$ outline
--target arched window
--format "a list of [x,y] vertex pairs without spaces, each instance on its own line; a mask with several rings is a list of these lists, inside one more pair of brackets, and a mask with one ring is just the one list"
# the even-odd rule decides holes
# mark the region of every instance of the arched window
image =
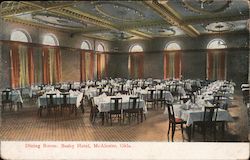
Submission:
[[143,48],[139,45],[137,43],[136,45],[132,45],[129,50],[129,52],[143,52]]
[[[34,75],[33,74],[33,63],[32,48],[28,49],[27,45],[23,44],[13,44],[12,46],[11,44],[10,55],[11,75],[11,86],[12,88],[25,87],[32,84]],[[13,31],[10,37],[11,42],[12,41],[27,42],[31,42],[31,39],[28,33],[23,30],[17,30]]]
[[227,48],[226,42],[221,39],[214,39],[210,41],[207,46],[208,51],[207,54],[207,79],[212,80],[225,80],[226,78],[226,74],[227,70],[226,66],[227,60],[225,52],[225,50],[223,49]]
[[[143,78],[144,67],[143,66],[144,62],[143,58],[144,60],[143,50],[142,46],[141,46],[137,44],[130,46],[129,52],[132,52],[129,55],[128,63],[129,77],[132,78]],[[139,53],[136,53],[137,52]]]
[[[107,54],[101,53],[97,53],[96,56],[96,60],[97,64],[96,62],[97,71],[96,69],[97,73],[94,75],[97,75],[97,77],[100,81],[103,77],[107,77]],[[96,51],[100,52],[104,52],[105,50],[105,48],[103,44],[99,43],[96,49]]]
[[210,41],[207,46],[207,49],[220,49],[227,48],[226,43],[221,39],[214,39]]
[[10,39],[12,41],[28,42],[29,42],[28,35],[29,37],[28,33],[24,33],[26,32],[19,30],[15,30],[17,31],[12,32]]
[[103,44],[98,44],[96,51],[103,52],[105,51],[105,48]]
[[164,79],[174,79],[172,78],[180,79],[181,77],[181,51],[180,53],[181,48],[178,43],[173,42],[169,42],[165,47],[164,60]]
[[88,41],[83,41],[81,45],[81,49],[91,50],[89,49],[91,49],[90,44]]
[[[43,65],[43,83],[46,84],[54,84],[60,82],[61,80],[61,58],[60,48],[58,47],[49,47],[45,46],[47,47],[43,47],[43,61],[42,59]],[[49,34],[44,36],[43,43],[45,45],[55,46],[59,46],[59,43],[56,37],[52,34]]]
[[165,47],[165,50],[181,50],[181,47],[179,46],[180,45],[174,42],[172,42],[168,43]]
[[43,40],[43,44],[45,45],[58,46],[59,44],[58,40],[57,39],[54,35],[50,34],[49,35],[45,35]]
[[90,79],[92,80],[94,76],[94,66],[93,68],[94,62],[94,56],[93,52],[83,51],[86,50],[91,50],[91,46],[89,42],[90,41],[84,40],[86,41],[83,41],[81,45],[81,49],[84,49],[81,54],[80,59],[80,80],[81,82],[86,80],[90,80]]

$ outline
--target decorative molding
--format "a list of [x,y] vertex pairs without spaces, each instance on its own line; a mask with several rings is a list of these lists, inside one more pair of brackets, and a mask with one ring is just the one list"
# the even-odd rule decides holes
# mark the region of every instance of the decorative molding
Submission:
[[197,18],[199,19],[195,18],[191,19],[183,20],[183,24],[187,24],[185,25],[192,24],[208,23],[209,23],[217,21],[223,22],[232,21],[245,20],[249,19],[249,16],[247,15],[238,15],[236,16],[231,16],[219,17],[203,18]]
[[[119,30],[119,28],[112,23],[108,21],[102,20],[102,19],[91,15],[74,9],[72,8],[66,7],[68,8],[62,8],[51,11],[52,12],[62,15],[66,16],[67,17],[74,18],[76,19],[85,21],[98,26],[103,27],[107,29],[115,30]],[[151,38],[151,36],[141,33],[134,32],[134,31],[127,30],[125,31],[131,34],[135,35],[142,38]]]
[[66,28],[72,30],[76,29],[79,30],[85,29],[87,26],[88,25],[84,23],[79,21],[75,21],[71,19],[63,17],[49,13],[34,13],[36,14],[32,14],[32,19],[33,19],[41,23],[46,24],[52,25],[54,26]]
[[[93,3],[95,6],[96,11],[105,16],[110,18],[124,22],[131,22],[140,20],[144,20],[145,18],[144,14],[138,10],[135,9],[119,3],[105,1],[103,2],[98,1],[100,2]],[[113,7],[114,8],[113,11],[116,10],[118,10],[118,14],[116,15],[112,15],[109,13],[108,13],[101,8],[106,5],[109,5]],[[123,16],[127,14],[131,14],[132,15],[128,17],[124,16],[126,17]],[[119,16],[120,13],[121,17],[117,17]]]
[[12,18],[9,18],[7,17],[2,19],[6,22],[16,23],[29,26],[37,28],[47,29],[57,31],[66,32],[70,32],[69,30],[65,29],[61,29],[53,27],[52,27],[38,23],[33,22],[25,20],[19,20],[21,19],[10,17]]
[[158,13],[165,21],[174,26],[177,26],[186,32],[189,36],[194,37],[198,36],[199,34],[199,32],[194,28],[189,26],[184,25],[182,21],[175,16],[174,15],[173,13],[161,4],[154,0],[155,1],[144,1],[144,3],[150,7]]
[[[187,8],[190,11],[195,12],[201,14],[215,14],[223,11],[227,9],[227,7],[228,9],[231,3],[231,0],[218,1],[214,0],[198,0],[199,2],[199,3],[198,7],[191,3],[198,3],[197,0],[193,1],[195,0],[190,1],[192,0],[182,0],[183,7]],[[221,2],[226,2],[220,6],[218,7],[220,8],[214,8],[212,7],[208,8],[212,10],[205,10],[205,7],[205,6],[204,6],[202,6],[207,4],[210,5],[214,3],[217,3],[215,2],[223,3]],[[216,6],[220,5],[218,4],[216,5],[214,6]],[[203,9],[202,7],[203,7],[204,7]]]

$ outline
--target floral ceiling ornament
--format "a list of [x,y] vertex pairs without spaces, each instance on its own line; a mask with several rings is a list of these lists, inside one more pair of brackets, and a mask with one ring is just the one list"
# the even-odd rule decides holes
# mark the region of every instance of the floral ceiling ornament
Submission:
[[222,22],[218,22],[214,23],[211,23],[205,26],[205,28],[207,31],[220,33],[225,32],[227,32],[233,30],[234,26],[232,23]]
[[225,1],[219,0],[182,0],[182,5],[189,10],[193,12],[195,12],[201,14],[213,14],[225,11],[226,9],[230,7],[231,1],[232,0],[223,0]]

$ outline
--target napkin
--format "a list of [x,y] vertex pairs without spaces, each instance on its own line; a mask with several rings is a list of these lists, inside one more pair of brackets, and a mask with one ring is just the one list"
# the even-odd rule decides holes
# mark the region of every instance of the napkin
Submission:
[[116,96],[121,96],[121,93],[117,93],[119,94],[116,94]]

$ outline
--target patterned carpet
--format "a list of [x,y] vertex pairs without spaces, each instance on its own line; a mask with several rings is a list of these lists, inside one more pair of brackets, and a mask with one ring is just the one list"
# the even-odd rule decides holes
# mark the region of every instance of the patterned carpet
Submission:
[[[125,124],[113,123],[113,126],[107,123],[101,126],[101,120],[98,118],[94,125],[89,121],[90,110],[90,106],[85,106],[85,111],[84,115],[79,108],[77,116],[68,112],[65,110],[62,117],[59,112],[48,115],[45,112],[42,117],[38,117],[36,104],[30,100],[26,100],[22,109],[18,111],[12,111],[6,110],[1,116],[1,125],[0,136],[1,140],[7,140],[26,141],[30,140],[47,141],[154,141],[158,142],[167,141],[168,117],[162,113],[165,111],[161,109],[155,110],[149,110],[146,121],[145,119],[142,123],[137,124],[137,120],[133,121],[129,125],[125,120]],[[244,141],[248,141],[248,122],[244,106],[236,105],[235,104],[228,109],[230,113],[234,118],[235,122],[228,123],[226,132],[224,138],[219,132],[218,134],[217,141],[236,141],[240,142]],[[181,130],[177,128],[174,139],[177,142],[182,142]],[[192,141],[197,142],[203,141],[202,135],[199,133],[195,133],[195,137],[192,137]],[[185,141],[187,141],[187,134],[184,133]],[[208,135],[208,139],[213,140],[212,136]],[[236,99],[235,103],[237,103]]]

